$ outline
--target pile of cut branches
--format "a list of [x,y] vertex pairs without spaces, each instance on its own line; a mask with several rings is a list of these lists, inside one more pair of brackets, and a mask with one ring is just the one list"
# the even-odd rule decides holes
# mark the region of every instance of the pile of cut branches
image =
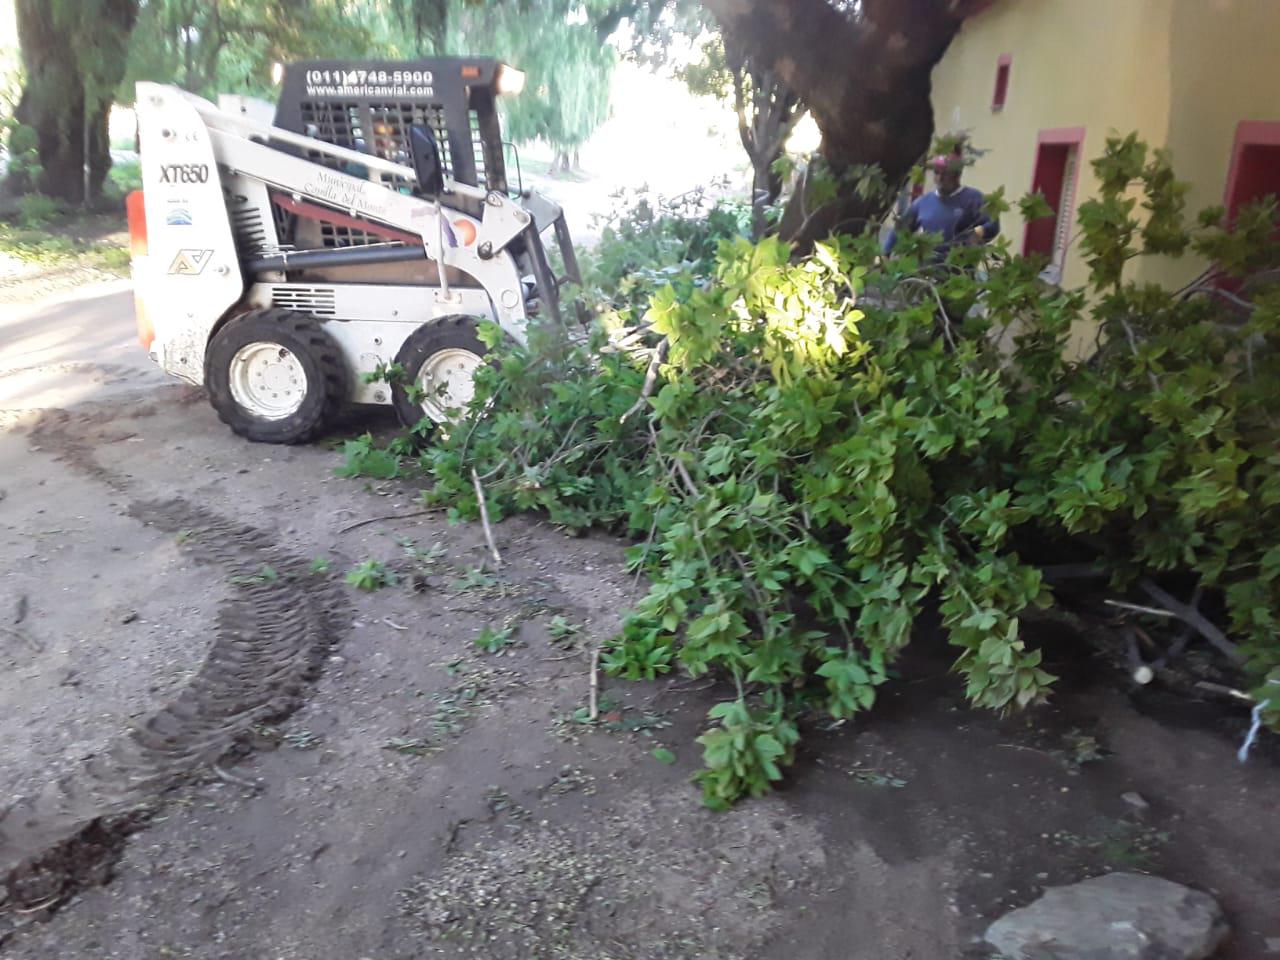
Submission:
[[[909,237],[882,263],[873,238],[834,239],[798,261],[781,241],[722,238],[708,278],[679,277],[652,292],[642,323],[628,310],[606,312],[585,343],[539,327],[525,347],[495,342],[499,362],[481,375],[472,417],[424,452],[418,461],[433,483],[425,495],[467,518],[478,515],[477,475],[492,515],[532,509],[569,528],[603,527],[635,538],[628,562],[652,584],[605,652],[604,665],[614,675],[646,679],[676,669],[731,678],[737,695],[713,709],[699,778],[707,803],[718,808],[768,789],[792,756],[802,712],[820,710],[840,720],[870,708],[926,603],[936,603],[972,703],[1000,710],[1024,707],[1044,697],[1053,681],[1022,621],[1029,610],[1053,603],[1042,561],[1068,553],[1103,573],[1109,595],[1177,618],[1243,668],[1269,722],[1280,721],[1280,642],[1280,395],[1280,289],[1215,279],[1178,292],[1123,281],[1124,265],[1136,257],[1201,252],[1229,279],[1277,266],[1273,203],[1242,213],[1229,226],[1219,209],[1188,225],[1168,157],[1131,138],[1112,140],[1094,165],[1102,190],[1078,212],[1093,292],[1061,290],[1038,278],[1044,262],[977,247],[957,247],[939,264],[928,236]],[[1072,337],[1096,329],[1096,349],[1081,362]],[[1043,215],[1042,203],[1030,199],[1023,214]]]

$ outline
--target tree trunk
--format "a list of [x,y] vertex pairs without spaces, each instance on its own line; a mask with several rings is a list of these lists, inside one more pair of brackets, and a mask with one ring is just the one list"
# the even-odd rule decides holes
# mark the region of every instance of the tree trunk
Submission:
[[[15,13],[26,80],[14,119],[35,129],[41,172],[35,186],[41,192],[76,204],[97,199],[110,166],[108,118],[115,88],[123,76],[128,35],[137,13],[137,0],[100,0],[96,17],[86,17],[84,9],[72,0],[18,0]],[[97,65],[97,69],[85,70],[86,63]]]
[[[879,164],[891,182],[903,177],[928,148],[932,131],[930,73],[976,0],[864,0],[851,12],[838,10],[827,0],[704,0],[726,36],[758,68],[774,71],[781,83],[805,102],[823,134],[822,155],[837,173],[857,164]],[[857,197],[842,197],[821,211],[802,214],[794,198],[783,218],[782,233],[805,246],[836,228],[856,228],[869,212]]]
[[90,108],[88,130],[88,154],[86,161],[90,194],[88,199],[95,200],[99,198],[112,163],[110,152],[109,115],[114,99],[113,95],[98,97],[90,101]]
[[732,73],[734,96],[741,142],[751,161],[753,173],[751,200],[752,206],[752,235],[757,240],[766,232],[766,208],[775,201],[781,192],[782,180],[774,171],[774,165],[783,152],[787,138],[804,111],[798,97],[778,82],[776,75],[771,70],[756,70],[734,47],[726,46],[727,59]]
[[753,157],[752,210],[752,233],[754,238],[758,239],[763,236],[767,228],[765,217],[766,208],[776,200],[781,192],[782,182],[773,167],[778,155],[761,157]]
[[18,0],[16,7],[17,28],[26,75],[23,91],[14,115],[16,120],[36,130],[38,153],[42,169],[35,184],[40,193],[77,203],[83,200],[83,176],[85,113],[84,82],[74,54],[60,30],[54,5],[37,0]]

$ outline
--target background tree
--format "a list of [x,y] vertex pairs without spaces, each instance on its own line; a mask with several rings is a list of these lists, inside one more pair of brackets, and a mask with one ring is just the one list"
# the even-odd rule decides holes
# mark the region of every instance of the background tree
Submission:
[[517,97],[502,100],[505,134],[517,143],[542,139],[554,149],[552,172],[568,170],[577,165],[577,151],[608,117],[610,84],[617,58],[614,48],[606,42],[615,24],[617,4],[596,0],[580,3],[563,0],[545,0],[535,4],[512,1],[507,3],[461,4],[453,12],[456,29],[451,31],[450,48],[456,52],[491,54],[526,72],[526,89]]
[[270,84],[270,64],[311,56],[354,57],[370,52],[374,30],[404,32],[392,13],[377,3],[350,7],[339,0],[150,0],[140,11],[130,51],[127,75],[119,94],[121,101],[132,101],[134,80],[154,80],[174,83],[192,92],[210,94],[223,90],[262,94]]
[[401,26],[411,31],[417,53],[428,55],[437,54],[443,51],[447,42],[451,5],[450,0],[393,0],[392,6]]
[[797,96],[782,84],[773,69],[759,67],[734,44],[727,46],[718,34],[704,44],[702,61],[686,68],[681,72],[693,93],[712,95],[732,102],[737,118],[739,135],[752,167],[752,232],[757,238],[764,234],[766,226],[766,208],[779,198],[783,184],[776,162],[782,157],[788,137],[805,112],[805,107]]
[[90,202],[98,196],[110,166],[108,116],[116,89],[124,73],[129,40],[138,12],[138,0],[17,0],[15,12],[25,83],[15,114],[16,121],[34,132],[40,165],[33,184],[42,193],[75,203]]
[[[705,0],[705,5],[720,24],[727,43],[743,52],[760,70],[769,70],[807,105],[823,135],[821,154],[836,173],[864,164],[879,164],[891,183],[902,178],[927,150],[932,132],[930,74],[966,16],[982,0]],[[782,234],[806,243],[836,228],[857,224],[870,212],[867,201],[851,191],[830,203],[817,215],[803,216],[794,198],[782,221]]]

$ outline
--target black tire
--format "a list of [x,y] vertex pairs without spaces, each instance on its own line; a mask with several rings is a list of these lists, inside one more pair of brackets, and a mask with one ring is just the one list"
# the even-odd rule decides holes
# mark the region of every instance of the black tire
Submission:
[[424,324],[412,333],[401,347],[395,359],[405,372],[404,382],[394,383],[391,388],[392,404],[401,423],[408,428],[414,428],[427,414],[422,405],[414,402],[408,397],[407,386],[416,384],[421,369],[433,355],[447,349],[465,350],[484,358],[490,351],[478,336],[478,323],[475,318],[464,316],[448,316]]
[[[283,444],[304,443],[314,438],[338,412],[348,395],[348,373],[341,351],[317,321],[307,316],[280,309],[262,309],[248,312],[230,321],[216,333],[206,352],[205,369],[205,388],[220,419],[239,435],[256,442]],[[260,415],[237,401],[232,388],[232,364],[240,350],[254,343],[277,345],[296,359],[305,377],[302,399],[296,409],[282,416],[272,417]]]

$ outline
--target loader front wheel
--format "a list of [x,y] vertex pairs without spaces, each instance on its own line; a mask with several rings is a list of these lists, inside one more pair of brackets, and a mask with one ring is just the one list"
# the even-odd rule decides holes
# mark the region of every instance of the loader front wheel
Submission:
[[347,395],[347,373],[340,349],[315,319],[278,308],[250,311],[228,322],[214,337],[206,353],[205,383],[211,402],[221,419],[236,433],[252,441],[294,445],[313,439],[336,413]]
[[476,321],[472,317],[453,316],[437,319],[420,327],[407,338],[397,355],[396,361],[405,371],[405,382],[392,384],[392,402],[401,423],[412,429],[425,417],[437,424],[451,422],[467,407],[474,395],[473,376],[486,362],[487,346],[480,340]]

